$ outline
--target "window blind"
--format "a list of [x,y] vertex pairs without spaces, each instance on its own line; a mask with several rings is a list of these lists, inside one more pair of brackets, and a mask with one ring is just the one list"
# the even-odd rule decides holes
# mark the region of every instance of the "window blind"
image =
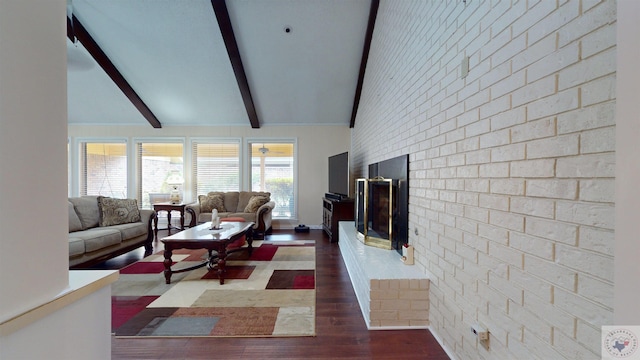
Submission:
[[223,192],[240,190],[240,146],[239,142],[210,142],[204,141],[194,141],[192,147],[192,154],[193,164],[192,169],[193,189],[195,196],[204,195],[212,191],[218,191]]

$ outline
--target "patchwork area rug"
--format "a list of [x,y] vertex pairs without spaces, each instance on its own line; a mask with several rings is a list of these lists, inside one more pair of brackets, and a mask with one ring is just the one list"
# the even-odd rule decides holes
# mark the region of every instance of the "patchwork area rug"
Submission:
[[[290,241],[253,241],[254,250],[251,258],[245,249],[229,255],[226,264],[225,284],[220,286],[216,270],[210,272],[206,267],[172,275],[171,284],[165,284],[163,260],[163,251],[156,253],[120,270],[120,278],[112,287],[112,334],[119,337],[259,337],[282,336],[315,336],[315,249],[313,240],[294,240]],[[174,250],[172,259],[175,263],[171,268],[178,269],[191,266],[201,262],[207,257],[207,250]]]

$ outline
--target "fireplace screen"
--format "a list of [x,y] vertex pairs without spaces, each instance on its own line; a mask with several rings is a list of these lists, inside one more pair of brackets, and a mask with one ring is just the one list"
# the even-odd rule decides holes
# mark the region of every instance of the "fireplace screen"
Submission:
[[368,245],[391,250],[394,233],[394,216],[395,210],[393,180],[389,179],[377,179],[358,179],[356,183],[357,185],[356,210],[356,225],[358,233],[358,238]]

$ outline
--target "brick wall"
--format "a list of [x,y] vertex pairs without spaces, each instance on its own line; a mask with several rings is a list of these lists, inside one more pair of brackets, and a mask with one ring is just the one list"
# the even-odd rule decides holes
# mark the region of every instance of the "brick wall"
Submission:
[[[616,50],[616,1],[549,1],[390,1],[380,3],[360,105],[352,134],[351,164],[355,177],[366,176],[367,164],[405,154],[410,155],[410,243],[416,247],[415,261],[430,277],[430,328],[452,355],[461,359],[600,358],[600,326],[613,323],[613,265]],[[469,329],[478,322],[492,333],[489,350],[480,345]],[[468,56],[470,72],[462,78],[461,62]]]

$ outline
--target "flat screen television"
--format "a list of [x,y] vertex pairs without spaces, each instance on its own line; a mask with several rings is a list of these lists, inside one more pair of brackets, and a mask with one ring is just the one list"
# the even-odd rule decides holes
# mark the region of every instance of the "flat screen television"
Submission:
[[329,185],[328,192],[338,195],[345,198],[350,196],[350,180],[349,157],[348,151],[340,154],[328,157],[328,181]]

